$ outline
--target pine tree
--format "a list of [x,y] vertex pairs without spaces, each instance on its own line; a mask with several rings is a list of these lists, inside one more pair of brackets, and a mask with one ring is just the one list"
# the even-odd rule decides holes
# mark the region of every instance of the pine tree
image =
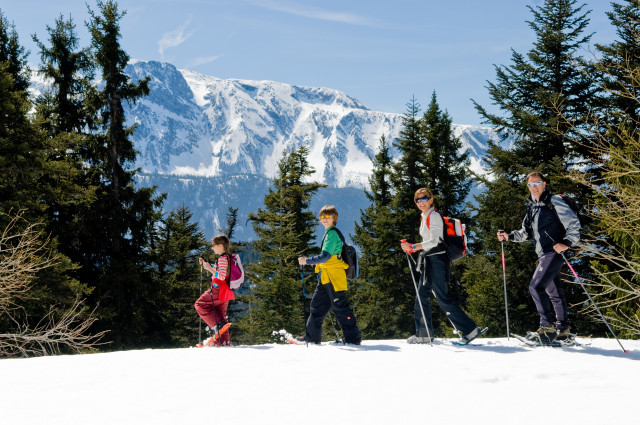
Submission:
[[[82,192],[70,190],[74,185],[67,185],[66,177],[74,174],[75,170],[66,164],[66,151],[50,141],[30,116],[31,106],[28,95],[29,75],[24,48],[20,46],[15,28],[8,26],[6,18],[0,12],[0,228],[4,229],[8,221],[18,217],[12,230],[18,233],[33,226],[38,226],[41,239],[39,248],[48,261],[49,266],[42,268],[35,276],[35,285],[29,284],[28,294],[11,320],[0,326],[8,334],[30,331],[34,321],[40,321],[41,330],[45,333],[66,317],[72,317],[76,320],[90,319],[82,313],[81,301],[89,291],[87,286],[70,277],[77,266],[61,253],[59,242],[50,232],[55,215],[52,211],[50,199],[57,196],[71,197]],[[46,348],[34,352],[48,352]],[[0,317],[1,322],[7,317]],[[38,343],[35,337],[33,343]]]
[[[0,11],[0,212],[7,212],[11,210],[27,209],[27,214],[23,217],[29,220],[37,220],[41,213],[38,180],[42,170],[45,157],[42,137],[30,120],[28,114],[31,106],[28,101],[29,71],[27,64],[27,55],[20,44],[15,26],[9,25],[5,16]],[[0,224],[5,226],[8,222],[4,220]]]
[[596,44],[596,47],[602,56],[595,64],[595,69],[600,75],[599,79],[605,92],[606,101],[605,108],[609,113],[606,119],[610,120],[626,118],[628,124],[636,126],[640,123],[640,107],[636,101],[640,96],[640,90],[635,79],[634,71],[640,67],[640,0],[627,0],[623,3],[611,3],[613,11],[606,13],[615,29],[619,38],[608,45]]
[[135,188],[134,181],[135,172],[127,168],[135,161],[136,153],[129,138],[135,127],[125,127],[124,102],[132,103],[149,92],[147,78],[134,84],[124,72],[129,57],[120,45],[120,21],[127,12],[119,12],[116,3],[112,1],[98,1],[99,15],[89,8],[90,20],[87,25],[91,35],[95,63],[102,79],[102,86],[93,105],[98,114],[98,126],[103,132],[98,134],[94,143],[89,147],[88,160],[95,170],[96,182],[101,187],[96,193],[96,201],[87,213],[91,223],[82,241],[84,279],[96,282],[97,289],[94,293],[95,302],[99,303],[103,319],[102,324],[109,327],[111,331],[109,335],[116,347],[136,345],[146,331],[144,321],[137,312],[145,306],[144,293],[153,289],[153,283],[146,274],[149,267],[150,260],[146,251],[154,225],[159,221],[162,197],[154,197],[155,188]]
[[92,121],[92,116],[87,110],[88,103],[86,99],[90,97],[87,93],[91,93],[95,90],[90,83],[93,77],[93,65],[88,48],[78,50],[79,41],[76,30],[76,26],[70,17],[67,21],[61,16],[55,20],[55,27],[46,26],[49,37],[49,47],[40,41],[36,35],[32,36],[34,41],[39,48],[42,65],[38,72],[50,81],[53,91],[43,94],[38,100],[36,106],[50,134],[55,135],[62,133],[82,133],[87,131]]
[[467,152],[459,153],[462,148],[462,144],[459,138],[455,137],[453,133],[452,120],[446,111],[441,111],[437,101],[435,90],[428,108],[424,114],[421,121],[422,132],[426,145],[427,152],[425,166],[427,171],[425,185],[433,190],[436,198],[436,205],[443,214],[457,217],[461,216],[465,200],[468,194],[471,183],[468,170],[469,162]]
[[[574,194],[584,203],[586,195],[566,177],[570,168],[587,162],[590,154],[583,144],[575,143],[574,136],[581,131],[567,122],[579,122],[586,116],[596,100],[597,89],[590,78],[581,71],[587,63],[577,52],[590,40],[591,34],[584,35],[588,22],[588,12],[583,12],[584,5],[576,7],[576,0],[545,0],[541,6],[529,7],[534,19],[528,23],[537,37],[532,49],[525,55],[513,51],[511,66],[496,66],[497,82],[487,85],[490,96],[503,115],[493,114],[474,102],[479,113],[505,137],[512,136],[513,148],[504,149],[492,144],[486,159],[494,181],[483,181],[487,188],[486,192],[477,198],[478,204],[474,210],[475,254],[481,256],[470,263],[463,280],[469,283],[469,311],[482,315],[491,332],[502,331],[504,327],[504,296],[499,294],[501,268],[499,253],[500,245],[495,236],[499,228],[509,231],[521,228],[521,221],[526,212],[525,203],[528,192],[523,182],[525,175],[534,170],[545,173],[551,180],[550,190],[557,193]],[[513,332],[523,332],[537,325],[534,305],[528,298],[528,283],[535,267],[533,248],[530,244],[506,244],[507,266],[507,280],[516,290],[509,293],[510,305],[514,305],[514,312],[509,311]],[[569,304],[584,300],[578,287],[567,284],[565,288]],[[592,324],[572,316],[572,327],[588,332]]]
[[[637,338],[640,334],[640,287],[638,283],[638,259],[640,255],[640,243],[636,229],[640,207],[638,193],[639,182],[636,177],[640,166],[639,150],[640,108],[640,90],[638,86],[640,74],[640,4],[637,0],[628,0],[621,3],[612,3],[613,11],[607,14],[619,38],[608,45],[595,45],[602,56],[587,71],[603,91],[602,102],[583,123],[568,122],[589,130],[580,132],[583,137],[574,141],[587,145],[592,153],[590,166],[587,173],[573,173],[575,180],[582,183],[587,190],[596,194],[586,215],[594,220],[594,225],[584,234],[582,248],[593,269],[593,275],[582,280],[592,284],[589,289],[610,323],[619,332],[619,336]],[[586,310],[600,322],[599,316],[590,305]]]
[[362,254],[359,263],[360,274],[356,285],[353,289],[353,307],[356,312],[359,326],[365,338],[394,338],[407,336],[413,323],[413,284],[405,279],[398,279],[398,266],[406,261],[405,255],[399,248],[399,234],[396,228],[397,224],[390,207],[393,197],[391,178],[393,163],[385,136],[380,139],[379,151],[373,159],[373,172],[369,179],[369,191],[365,192],[371,204],[365,210],[361,210],[360,223],[356,223],[354,239]]
[[20,43],[18,35],[14,25],[9,23],[7,19],[0,9],[0,62],[4,62],[5,70],[13,79],[12,91],[22,94],[23,99],[27,100],[27,90],[30,84],[30,71],[27,65],[27,60],[28,54]]
[[393,172],[391,176],[391,181],[393,189],[393,197],[390,206],[395,217],[398,231],[402,233],[402,237],[412,241],[416,240],[418,228],[418,220],[416,220],[416,210],[414,206],[414,195],[416,190],[425,185],[428,179],[426,165],[428,154],[426,145],[424,141],[421,121],[419,115],[420,107],[414,97],[407,105],[407,110],[403,116],[403,127],[400,133],[400,137],[393,142],[393,146],[399,150],[401,156],[393,165]]
[[88,49],[77,51],[78,39],[72,19],[66,20],[59,16],[53,28],[47,26],[50,41],[48,46],[34,35],[33,38],[39,48],[42,63],[39,69],[40,75],[51,81],[51,88],[36,99],[36,124],[44,131],[47,148],[47,166],[50,171],[42,181],[41,191],[46,205],[49,225],[47,230],[58,240],[60,250],[75,261],[82,262],[83,254],[77,251],[80,246],[79,241],[84,224],[81,219],[83,212],[89,210],[95,198],[96,184],[91,181],[92,171],[86,164],[86,147],[92,143],[91,124],[94,120],[94,115],[88,109],[88,104],[95,90],[91,83],[93,75],[91,62]]
[[221,233],[227,235],[231,241],[233,237],[233,232],[237,223],[237,218],[238,208],[229,207],[226,217],[227,221],[226,227],[220,230]]
[[140,342],[143,346],[184,347],[194,343],[198,335],[198,317],[193,305],[195,301],[210,283],[210,278],[202,276],[197,260],[200,255],[204,258],[209,257],[209,245],[197,224],[192,222],[193,215],[187,206],[181,206],[170,212],[154,237],[150,254],[155,265],[152,271],[153,288],[147,285],[145,297],[148,301],[142,315],[147,323],[145,328],[150,330]]
[[283,328],[293,333],[301,333],[304,329],[304,314],[301,296],[302,292],[301,270],[296,257],[314,252],[310,245],[314,235],[314,228],[317,224],[316,214],[308,210],[312,195],[323,185],[315,182],[307,183],[306,179],[315,172],[308,164],[308,149],[304,146],[285,155],[279,163],[279,172],[265,197],[264,208],[250,215],[258,239],[254,243],[255,250],[260,254],[260,262],[247,266],[246,271],[252,283],[251,295],[239,298],[250,306],[249,313],[237,323],[245,341],[264,342],[270,340],[272,332]]
[[579,161],[589,154],[582,146],[572,143],[570,138],[563,135],[568,128],[558,119],[558,112],[575,121],[587,115],[590,101],[594,94],[594,84],[580,69],[587,63],[577,52],[589,41],[591,34],[583,35],[589,22],[588,12],[583,12],[584,5],[576,7],[577,0],[545,0],[543,4],[535,7],[528,6],[534,17],[528,24],[536,34],[535,46],[525,55],[512,51],[512,66],[496,66],[496,83],[489,82],[487,87],[494,104],[498,106],[506,116],[489,113],[485,108],[474,102],[479,113],[501,133],[515,137],[514,148],[518,161],[512,165],[535,169],[539,164],[551,164],[556,157],[568,165]]

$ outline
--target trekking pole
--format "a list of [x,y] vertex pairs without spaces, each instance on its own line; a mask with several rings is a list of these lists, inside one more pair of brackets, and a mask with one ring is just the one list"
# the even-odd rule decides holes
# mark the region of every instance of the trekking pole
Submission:
[[336,338],[336,343],[340,343],[341,341],[338,330],[337,331],[333,317],[333,311],[331,311],[329,315],[332,326],[333,327]]
[[[418,288],[413,271],[410,258],[411,258],[408,252],[405,252],[406,254],[409,268],[416,294],[417,299],[420,309],[427,333],[429,340],[429,345],[433,345],[431,336],[429,331],[427,322],[422,303],[419,295]],[[402,242],[406,242],[406,238],[400,241]],[[416,333],[419,331],[416,329]]]
[[307,298],[305,290],[305,285],[304,266],[300,265],[301,274],[302,282],[302,291],[303,313],[303,329],[307,330],[306,329],[306,322],[308,318],[307,313]]
[[[629,351],[625,349],[618,338],[616,334],[611,327],[603,314],[600,310],[580,279],[578,275],[572,266],[568,261],[566,257],[562,251],[560,254],[569,268],[573,274],[575,278],[577,283],[579,283],[596,310],[609,330],[611,332],[622,349],[624,353],[628,353]],[[545,231],[545,233],[552,241],[555,245],[556,243],[554,239]]]
[[[504,248],[504,242],[505,241],[501,240],[502,263],[503,274],[504,290],[505,311],[506,319],[507,337],[509,341],[510,335],[509,327],[508,304],[507,298],[506,275],[505,257]],[[504,230],[498,230],[499,233],[504,233]]]
[[[200,274],[200,289],[199,294],[202,294],[203,276],[203,267],[201,263]],[[201,334],[202,332],[202,319],[203,318],[199,317],[199,336],[198,343],[200,344],[202,340]]]

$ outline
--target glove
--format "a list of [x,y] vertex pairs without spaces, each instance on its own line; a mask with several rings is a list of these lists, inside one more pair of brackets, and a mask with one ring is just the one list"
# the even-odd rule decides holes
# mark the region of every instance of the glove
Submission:
[[[406,252],[409,254],[411,254],[415,252],[415,244],[411,244],[409,251]],[[401,242],[404,243],[406,242],[406,239],[402,239]]]

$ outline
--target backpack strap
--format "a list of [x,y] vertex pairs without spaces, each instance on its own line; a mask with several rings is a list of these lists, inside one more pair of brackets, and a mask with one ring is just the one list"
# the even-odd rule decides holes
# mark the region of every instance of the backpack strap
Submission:
[[430,217],[431,213],[435,211],[435,209],[432,209],[427,216],[426,220],[425,221],[426,226],[427,224],[427,228],[431,229],[430,228]]
[[[346,242],[345,239],[341,232],[338,228],[334,226],[329,230],[333,230],[336,231],[336,232],[340,238],[343,244],[343,250]],[[328,234],[328,232],[326,232],[323,237],[322,242],[321,240],[321,245],[320,249],[322,249],[322,245],[323,245],[326,238]]]
[[225,254],[220,255],[216,261],[216,265],[220,258],[224,256],[227,256],[227,263],[228,261],[227,270],[227,275],[225,281],[229,286],[230,284],[231,266],[233,259],[232,261],[231,254],[229,253],[223,253]]

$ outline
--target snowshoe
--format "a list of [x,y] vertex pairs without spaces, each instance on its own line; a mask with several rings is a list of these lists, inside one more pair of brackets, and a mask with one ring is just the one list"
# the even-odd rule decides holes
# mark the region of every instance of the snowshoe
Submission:
[[219,329],[210,337],[205,340],[200,344],[195,347],[199,348],[221,346],[220,340],[221,336],[225,334],[228,330],[232,323],[228,322]]
[[468,334],[463,336],[458,340],[456,341],[452,341],[452,344],[461,346],[468,345],[475,339],[481,336],[488,331],[488,326],[483,329],[476,327],[473,331]]

